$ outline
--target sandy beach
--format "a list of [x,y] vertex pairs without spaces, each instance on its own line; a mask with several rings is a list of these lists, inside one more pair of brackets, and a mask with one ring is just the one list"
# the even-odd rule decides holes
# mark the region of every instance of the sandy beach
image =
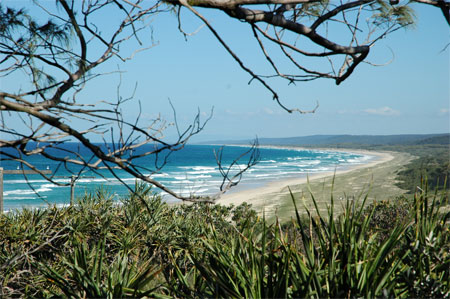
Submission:
[[[321,150],[350,152],[376,157],[367,163],[345,168],[336,168],[335,172],[327,172],[310,174],[297,178],[279,181],[272,181],[261,187],[225,194],[221,197],[217,203],[227,205],[231,204],[238,205],[244,202],[251,204],[260,213],[264,212],[268,217],[276,215],[281,218],[288,218],[293,215],[294,210],[289,190],[289,187],[297,200],[302,198],[307,207],[312,202],[308,198],[312,191],[321,208],[325,209],[330,200],[331,194],[336,198],[341,199],[348,197],[356,197],[369,191],[369,200],[380,200],[399,195],[405,192],[394,185],[396,172],[409,162],[413,157],[405,153],[368,151],[349,149],[322,149]],[[335,204],[339,210],[342,201],[336,200]]]

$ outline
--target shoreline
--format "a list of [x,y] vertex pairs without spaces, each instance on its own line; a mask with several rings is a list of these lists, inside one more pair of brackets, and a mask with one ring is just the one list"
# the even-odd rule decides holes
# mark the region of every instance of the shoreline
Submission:
[[[356,164],[334,165],[334,172],[330,166],[327,171],[315,172],[313,171],[309,173],[305,172],[297,173],[292,172],[289,176],[282,177],[269,174],[268,178],[256,184],[240,185],[233,188],[219,198],[215,203],[226,205],[232,204],[237,205],[246,202],[252,204],[254,208],[258,208],[262,207],[274,211],[269,207],[279,206],[279,203],[275,203],[276,199],[286,194],[288,185],[292,190],[296,189],[300,185],[304,185],[308,181],[311,183],[331,177],[335,175],[339,177],[348,173],[351,173],[360,169],[365,169],[385,163],[394,159],[394,152],[388,152],[354,149],[332,148],[307,148],[299,146],[291,146],[265,145],[260,148],[282,149],[294,151],[311,151],[335,153],[343,152],[346,153],[367,156]],[[249,147],[244,145],[228,145],[230,146]],[[168,202],[173,205],[179,202]],[[61,203],[64,205],[68,203]]]
[[[277,212],[278,208],[285,206],[289,206],[289,199],[286,203],[286,198],[289,194],[288,186],[293,192],[301,193],[306,192],[310,185],[320,185],[323,181],[323,187],[328,180],[327,186],[331,186],[330,182],[334,178],[342,184],[345,192],[346,184],[349,184],[348,188],[351,190],[355,189],[354,182],[357,178],[361,178],[360,182],[365,180],[362,176],[381,171],[384,172],[385,168],[391,173],[408,162],[412,157],[407,154],[395,152],[346,149],[314,148],[313,150],[340,151],[342,152],[373,156],[377,157],[367,163],[339,168],[339,165],[335,171],[329,171],[321,173],[306,174],[305,176],[267,182],[264,186],[249,189],[239,190],[223,195],[216,203],[226,205],[239,205],[245,202],[252,205],[257,211],[271,214]],[[302,150],[307,149],[299,147],[267,146],[273,148],[297,149]],[[359,184],[365,186],[366,181]],[[400,194],[403,190],[397,188]],[[394,163],[395,159],[399,163]],[[328,200],[324,199],[324,203]]]

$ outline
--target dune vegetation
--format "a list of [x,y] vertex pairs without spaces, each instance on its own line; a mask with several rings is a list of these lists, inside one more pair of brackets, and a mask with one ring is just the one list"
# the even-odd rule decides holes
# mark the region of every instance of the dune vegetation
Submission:
[[[238,206],[226,206],[203,204],[167,205],[145,184],[136,184],[135,191],[118,204],[104,189],[81,197],[75,205],[61,208],[25,209],[0,215],[0,297],[100,297],[104,298],[141,297],[215,297],[238,298],[338,297],[450,297],[450,244],[448,194],[444,192],[429,192],[426,187],[410,197],[404,197],[393,202],[382,201],[364,205],[367,197],[344,200],[343,213],[334,212],[332,196],[327,214],[317,209],[307,210],[307,216],[299,214],[289,222],[269,224],[246,204]],[[297,212],[304,209],[299,198],[293,198]]]

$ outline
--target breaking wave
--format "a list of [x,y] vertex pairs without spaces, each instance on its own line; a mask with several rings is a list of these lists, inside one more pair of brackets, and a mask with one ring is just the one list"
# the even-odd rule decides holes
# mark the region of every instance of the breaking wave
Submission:
[[[242,178],[241,184],[247,184],[251,186],[260,185],[270,181],[301,176],[311,173],[333,171],[338,167],[346,167],[366,163],[374,158],[374,156],[334,151],[315,150],[260,148],[262,159],[259,163],[247,171]],[[206,152],[204,153],[193,155],[186,154],[171,164],[167,164],[163,172],[148,174],[150,178],[158,181],[164,185],[183,195],[198,194],[204,195],[217,193],[223,179],[213,156],[209,161],[205,159],[207,151],[212,150],[212,146],[198,146],[198,150]],[[28,205],[38,205],[42,203],[34,191],[29,188],[28,184],[32,185],[41,196],[47,197],[48,201],[61,205],[67,204],[66,200],[70,193],[70,187],[62,187],[51,183],[39,177],[30,175],[28,181],[18,176],[5,176],[4,185],[4,192],[5,208],[8,209],[8,205],[15,206],[14,202],[23,202]],[[109,173],[105,171],[102,177],[98,176],[94,177],[80,177],[76,182],[76,192],[81,195],[86,191],[91,191],[102,186],[118,196],[128,195],[128,189],[123,187],[121,181],[132,187],[136,179],[127,173],[119,173],[120,181]],[[62,184],[70,184],[69,173],[57,174],[66,177],[56,178],[55,181]],[[241,162],[240,166],[235,164],[231,170],[232,175],[244,167],[246,162]],[[230,147],[235,153],[242,151],[242,147]],[[234,160],[225,158],[223,165],[228,165]],[[165,191],[159,193],[165,196]],[[167,201],[173,201],[169,197]]]

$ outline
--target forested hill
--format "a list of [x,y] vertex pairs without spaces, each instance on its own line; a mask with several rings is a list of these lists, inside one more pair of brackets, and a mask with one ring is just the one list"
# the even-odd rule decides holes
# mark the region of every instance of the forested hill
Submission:
[[[317,135],[296,137],[278,138],[260,138],[258,142],[262,145],[285,145],[308,146],[329,146],[333,145],[337,146],[354,145],[370,145],[374,146],[379,145],[414,145],[437,144],[443,145],[450,144],[450,134],[404,134],[402,135]],[[248,144],[253,141],[248,139],[246,140],[220,140],[208,142],[204,142],[204,144]]]

